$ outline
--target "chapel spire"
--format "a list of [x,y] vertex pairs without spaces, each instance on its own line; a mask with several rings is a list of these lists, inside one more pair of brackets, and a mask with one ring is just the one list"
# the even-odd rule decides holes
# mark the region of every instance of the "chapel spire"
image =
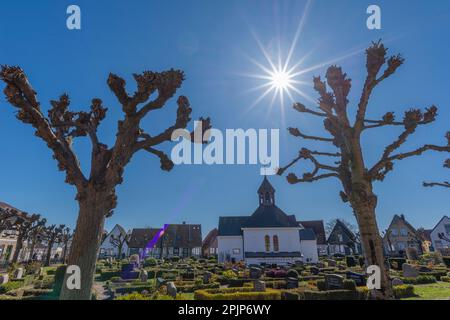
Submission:
[[261,184],[258,190],[259,200],[260,205],[269,206],[274,205],[275,203],[275,198],[274,193],[275,195],[275,190],[273,186],[272,186],[267,178],[267,176],[264,176],[263,182]]

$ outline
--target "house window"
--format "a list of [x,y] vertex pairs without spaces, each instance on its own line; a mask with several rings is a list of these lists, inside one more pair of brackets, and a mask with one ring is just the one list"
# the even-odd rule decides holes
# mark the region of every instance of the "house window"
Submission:
[[279,240],[277,235],[274,235],[273,238],[273,247],[275,252],[278,252],[279,250]]
[[401,232],[400,230],[401,236],[407,236],[408,234],[407,229],[405,228],[401,228]]
[[189,255],[189,248],[183,248],[183,256],[186,257]]
[[398,234],[398,230],[394,228],[394,229],[391,230],[391,234],[394,236],[397,236]]
[[405,243],[403,242],[398,242],[397,244],[398,250],[404,250],[406,247]]
[[173,253],[174,255],[178,255],[179,253],[179,248],[173,248]]
[[235,255],[240,254],[240,249],[238,248],[236,248],[232,250],[233,254]]
[[271,236],[267,235],[265,237],[265,248],[266,252],[269,252],[270,250],[270,237]]
[[341,244],[343,241],[343,235],[342,234],[338,234],[338,240]]

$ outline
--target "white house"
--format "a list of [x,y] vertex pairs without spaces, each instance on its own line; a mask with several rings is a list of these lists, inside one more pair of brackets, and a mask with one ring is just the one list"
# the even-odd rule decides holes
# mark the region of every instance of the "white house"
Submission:
[[[109,232],[101,243],[99,256],[100,258],[125,256],[128,252],[128,248],[127,233],[124,228],[117,224],[116,224],[113,229]],[[120,244],[122,246],[120,249]]]
[[448,216],[444,216],[437,224],[433,229],[430,234],[431,241],[435,251],[446,251],[450,252],[450,219]]
[[219,262],[232,261],[244,261],[248,264],[275,263],[281,265],[298,261],[313,263],[318,262],[318,253],[316,237],[313,229],[305,229],[296,219],[294,215],[288,215],[275,205],[275,190],[266,177],[258,189],[259,201],[259,206],[251,216],[219,217],[218,256]]

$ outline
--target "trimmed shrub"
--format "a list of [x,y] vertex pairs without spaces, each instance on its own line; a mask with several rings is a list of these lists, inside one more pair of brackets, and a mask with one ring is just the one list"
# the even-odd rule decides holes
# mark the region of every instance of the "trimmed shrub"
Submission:
[[53,286],[53,295],[58,296],[59,296],[62,288],[66,271],[67,266],[65,265],[61,265],[56,269],[55,274]]
[[116,277],[120,277],[120,270],[102,269],[99,280],[102,281],[112,280],[111,279],[111,278]]
[[287,271],[287,277],[295,278],[297,279],[299,278],[299,274],[297,270],[293,269],[291,269]]
[[281,300],[281,292],[277,290],[268,289],[264,292],[254,292],[252,288],[228,288],[224,289],[215,289],[199,290],[195,291],[194,296],[194,300]]
[[442,259],[447,268],[450,268],[450,256],[443,256]]
[[144,291],[149,291],[149,292],[153,291],[154,287],[153,285],[145,284],[143,285],[129,286],[119,287],[114,290],[117,294],[126,295],[124,294],[139,293],[139,294],[142,293]]
[[287,288],[287,284],[286,281],[282,280],[276,280],[274,281],[266,281],[266,288],[279,289],[285,289]]
[[3,294],[20,288],[24,285],[23,281],[11,281],[4,284],[0,285],[0,294]]
[[157,265],[157,260],[158,259],[150,257],[152,258],[149,258],[145,259],[144,264],[143,262],[144,267],[152,267]]
[[131,293],[133,294],[124,295],[116,298],[113,300],[151,300],[151,297],[144,295],[143,295],[139,293]]
[[345,257],[346,259],[346,263],[347,267],[355,267],[356,265],[356,261],[354,257],[352,256],[347,256]]
[[298,291],[300,301],[301,300],[363,300],[367,299],[367,293],[362,291],[354,290],[330,290],[328,291]]
[[441,279],[441,281],[446,282],[450,282],[450,276],[442,276]]
[[414,291],[414,287],[411,285],[401,285],[399,286],[394,286],[393,291],[394,289],[394,294],[397,299],[406,298],[415,296]]
[[427,276],[421,275],[415,278],[409,278],[401,277],[400,279],[406,284],[416,284],[414,285],[421,284],[425,284],[436,283],[437,281],[437,279],[433,276]]
[[319,279],[316,283],[317,287],[319,291],[325,291],[327,289],[326,285],[326,281],[322,279],[320,281]]
[[352,279],[344,279],[343,282],[343,289],[348,290],[355,290],[357,289],[356,282]]

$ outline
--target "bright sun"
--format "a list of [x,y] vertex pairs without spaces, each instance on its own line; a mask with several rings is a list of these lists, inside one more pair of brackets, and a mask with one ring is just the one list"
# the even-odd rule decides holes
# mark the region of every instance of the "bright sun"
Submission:
[[271,72],[270,79],[271,77],[271,85],[275,88],[279,90],[287,90],[290,85],[291,87],[292,83],[292,77],[289,73],[282,70],[278,70],[274,72]]

